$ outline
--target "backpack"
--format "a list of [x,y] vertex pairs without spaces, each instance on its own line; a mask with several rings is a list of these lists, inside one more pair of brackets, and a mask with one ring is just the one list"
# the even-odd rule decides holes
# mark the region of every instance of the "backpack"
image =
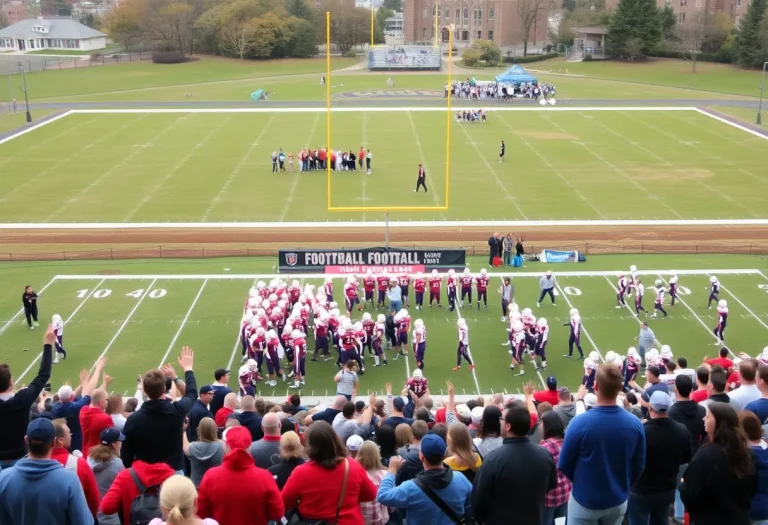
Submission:
[[129,471],[140,494],[135,498],[131,504],[130,511],[130,525],[148,525],[154,518],[162,518],[162,513],[159,500],[160,487],[159,485],[148,487],[144,487],[133,468],[128,468]]

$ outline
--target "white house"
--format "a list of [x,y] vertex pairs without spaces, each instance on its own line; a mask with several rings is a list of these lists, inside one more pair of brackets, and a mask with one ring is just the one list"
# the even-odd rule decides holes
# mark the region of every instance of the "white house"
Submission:
[[106,48],[106,34],[91,28],[71,19],[60,18],[48,19],[39,18],[24,20],[0,30],[0,51],[15,50],[19,51],[42,50],[46,49],[57,50],[88,51],[98,50]]

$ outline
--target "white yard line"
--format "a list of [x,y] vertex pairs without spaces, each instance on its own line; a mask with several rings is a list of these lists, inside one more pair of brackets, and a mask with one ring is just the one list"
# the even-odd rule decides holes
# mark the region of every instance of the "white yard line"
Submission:
[[74,197],[67,199],[61,207],[45,218],[42,222],[47,223],[51,221],[69,207],[78,203],[94,188],[109,177],[121,167],[126,164],[139,154],[144,151],[145,148],[150,146],[171,130],[178,123],[184,121],[184,118],[177,118],[157,134],[147,141],[144,145],[134,148],[132,152],[125,156],[116,164],[93,181],[84,188]]
[[765,328],[768,329],[768,325],[764,321],[739,299],[736,295],[723,285],[721,283],[720,287],[727,293],[732,297],[752,316]]
[[[0,335],[2,335],[18,317],[24,314],[24,308],[22,307],[17,313],[0,328]],[[55,275],[52,279],[39,290],[38,295],[39,296],[52,284],[58,279]]]
[[[227,370],[231,370],[237,350],[241,343],[241,324],[238,320],[237,327],[237,334],[231,355],[226,368]],[[252,283],[251,287],[249,289],[256,285],[257,281],[259,280],[259,276],[255,276]]]
[[[632,310],[625,300],[624,307],[629,311],[632,316],[632,318],[636,320],[638,324],[642,325],[643,321],[641,321],[637,315]],[[615,293],[618,294],[618,290],[613,283],[606,274],[604,277]],[[654,337],[656,344],[660,347],[662,346],[662,342],[658,338]],[[654,334],[655,337],[655,331]]]
[[[426,177],[432,190],[431,193],[436,206],[440,206],[439,198],[435,190],[434,181],[431,176],[431,170],[426,163],[426,159],[415,123],[411,114],[411,112],[406,112],[416,144],[419,151],[420,157],[422,160],[421,164],[426,172]],[[441,212],[440,216],[444,221],[447,220],[445,214]]]
[[[201,218],[201,222],[206,222],[217,205],[222,201],[224,196],[228,191],[232,183],[246,165],[254,151],[260,143],[265,133],[270,129],[270,125],[277,114],[273,114],[262,127],[259,134],[243,156],[238,164],[230,174],[215,197],[214,197]],[[298,171],[294,173],[298,176]]]
[[[101,279],[101,280],[87,295],[79,304],[75,309],[64,322],[65,327],[70,321],[85,304],[98,289],[104,283],[105,279]],[[42,350],[24,371],[15,380],[17,383],[23,379],[26,375],[42,356]]]
[[[293,179],[290,190],[278,221],[283,222],[292,206],[296,190],[299,184],[299,180],[302,178],[303,172],[295,172],[288,175],[294,178]],[[314,121],[310,130],[309,136],[306,142],[307,146],[311,144],[320,119],[320,115],[319,112],[316,116]],[[330,162],[329,157],[326,161]],[[365,173],[361,176],[365,177]]]
[[[516,209],[519,215],[522,219],[527,220],[527,217],[519,205],[517,200],[509,191],[493,167],[489,162],[487,158],[480,150],[467,131],[465,126],[458,125],[472,145],[480,158],[486,166],[489,172],[492,174],[495,181],[503,193],[505,200],[512,203]],[[501,163],[502,167],[505,163]]]
[[[719,338],[715,336],[712,330],[690,306],[679,296],[678,297],[679,302],[683,304],[691,313],[702,326],[709,335],[719,342]],[[726,348],[733,356],[737,355],[725,344],[719,345]],[[656,276],[668,285],[668,282],[660,275]]]
[[[642,193],[642,195],[652,201],[655,206],[657,204],[662,206],[679,219],[685,219],[675,209],[667,204],[663,199],[658,196],[653,194],[636,180],[632,175],[626,172],[609,161],[588,145],[584,144],[583,146],[590,154],[608,167],[615,173],[620,175]],[[552,126],[556,128],[562,133],[569,134],[567,130],[545,115],[544,119],[548,121]]]
[[159,364],[158,368],[162,366],[166,361],[169,355],[181,333],[187,321],[199,299],[209,279],[205,279],[202,284],[199,290],[182,321],[180,326],[173,338]]
[[519,140],[535,154],[549,169],[553,173],[560,178],[562,182],[566,184],[570,190],[586,204],[591,207],[600,218],[605,220],[607,217],[588,199],[569,180],[542,154],[526,139],[512,126],[504,119],[500,119],[516,136]]
[[[367,143],[367,126],[366,126],[368,117],[364,112],[361,118],[362,123],[361,144],[361,152],[365,147],[366,151],[369,149],[369,145]],[[364,207],[366,205],[367,197],[366,192],[367,186],[367,170],[365,173],[361,173],[362,181],[362,201]],[[366,217],[365,211],[363,211],[362,219],[365,221]],[[365,169],[365,161],[363,161],[361,171]]]
[[[600,356],[601,361],[605,361],[603,356],[598,347],[594,341],[589,334],[585,327],[583,321],[581,324],[581,330],[590,342],[594,348]],[[565,294],[556,278],[555,283],[560,295],[565,301],[568,305],[570,309],[574,307],[568,298],[567,294]],[[561,273],[557,275],[562,275]]]
[[[472,354],[470,345],[467,345],[467,352],[474,366],[472,370],[472,374],[476,388],[477,396],[481,395],[481,392],[476,372],[476,361]],[[454,304],[455,304],[455,310],[459,319],[462,319],[461,308],[459,305],[459,301],[458,296]]]
[[149,294],[157,279],[158,278],[154,278],[143,294],[139,299],[127,316],[113,337],[99,356],[93,366],[95,367],[96,362],[100,359],[105,356],[129,322],[131,318],[143,301]]
[[193,147],[188,149],[188,153],[177,162],[171,169],[167,170],[152,189],[146,192],[144,196],[121,222],[130,222],[133,218],[155,195],[163,186],[171,178],[186,164],[188,163],[193,156],[199,152],[200,148],[210,140],[231,118],[231,117],[222,120],[214,127]]

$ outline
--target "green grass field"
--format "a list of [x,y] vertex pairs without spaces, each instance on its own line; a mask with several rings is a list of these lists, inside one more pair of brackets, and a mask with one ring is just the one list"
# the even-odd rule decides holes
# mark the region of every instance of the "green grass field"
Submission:
[[[0,222],[302,221],[339,219],[340,215],[327,211],[326,173],[271,174],[270,154],[280,148],[295,154],[302,146],[321,147],[325,142],[325,115],[321,112],[260,113],[185,113],[73,114],[0,145],[0,165],[5,177],[0,191]],[[693,111],[534,111],[490,111],[487,124],[452,122],[450,208],[439,216],[442,220],[493,219],[663,219],[764,218],[768,196],[751,188],[768,183],[764,168],[768,159],[764,140]],[[331,206],[445,206],[445,113],[441,111],[335,112],[331,148],[357,151],[362,143],[374,153],[373,174],[336,172],[332,175]],[[418,163],[425,164],[431,193],[412,193]],[[436,218],[434,212],[408,212],[401,219]],[[507,141],[507,162],[498,164],[499,140]],[[343,219],[364,219],[363,213],[349,213]],[[615,199],[619,190],[625,198]]]
[[[492,291],[488,310],[464,307],[452,313],[443,308],[410,309],[413,320],[422,317],[429,331],[425,372],[434,391],[440,392],[447,378],[455,382],[458,393],[517,392],[528,378],[540,384],[547,375],[555,374],[561,383],[576,388],[582,373],[581,362],[561,357],[567,352],[567,318],[569,307],[578,308],[584,323],[583,351],[627,351],[638,331],[638,321],[628,309],[615,309],[614,273],[633,263],[648,273],[642,276],[649,288],[660,271],[677,269],[684,303],[669,308],[670,318],[648,320],[661,343],[670,345],[676,356],[686,356],[692,366],[718,350],[710,330],[714,322],[713,310],[706,309],[708,267],[716,271],[724,288],[721,297],[728,300],[731,314],[725,340],[732,351],[755,355],[766,345],[768,325],[768,269],[764,258],[713,256],[597,256],[579,267],[531,263],[513,275],[518,305],[533,308],[535,316],[545,316],[550,323],[549,368],[539,376],[529,364],[522,379],[508,370],[509,355],[501,343],[506,340],[506,325],[499,320],[498,298]],[[67,321],[64,341],[70,357],[54,368],[54,388],[66,379],[75,379],[78,369],[91,367],[100,355],[106,355],[115,391],[133,393],[136,374],[172,358],[183,344],[196,348],[196,369],[200,374],[200,383],[210,382],[213,369],[224,366],[239,367],[240,348],[236,342],[242,305],[248,290],[261,271],[271,272],[272,259],[199,260],[6,264],[1,279],[4,289],[19,290],[27,283],[44,289],[39,300],[43,324],[56,312]],[[20,384],[30,380],[36,371],[42,332],[28,330],[18,309],[17,295],[11,292],[0,299],[0,362],[8,362]],[[391,352],[388,368],[368,367],[361,390],[381,390],[385,382],[401,383],[414,366],[413,357],[393,361]],[[465,366],[459,373],[450,371],[455,362],[455,323],[461,315],[470,326],[470,349],[477,366],[473,375]],[[305,395],[332,395],[333,363],[309,363]],[[536,309],[537,277],[548,268],[560,273],[557,307],[546,302]],[[281,382],[276,389],[261,389],[262,395],[281,396],[288,390]],[[646,291],[645,307],[651,309],[653,292]],[[483,262],[480,257],[469,260],[476,272]],[[340,294],[341,281],[335,281],[335,293]]]

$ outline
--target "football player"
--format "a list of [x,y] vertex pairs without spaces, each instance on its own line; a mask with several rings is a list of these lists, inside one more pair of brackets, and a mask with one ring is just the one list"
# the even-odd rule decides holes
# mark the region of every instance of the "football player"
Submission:
[[245,364],[241,366],[238,372],[239,392],[241,397],[248,395],[255,396],[257,391],[255,384],[262,379],[261,378],[258,372],[258,365],[256,361],[250,358]]
[[621,308],[626,305],[624,297],[627,293],[628,289],[628,284],[624,274],[619,274],[617,284],[617,304],[614,308]]
[[429,395],[428,380],[424,377],[421,369],[414,370],[414,372],[412,377],[408,379],[406,386],[409,391],[414,394],[416,398],[421,398],[425,395]]
[[426,280],[421,272],[418,272],[414,281],[415,301],[415,306],[417,310],[423,310],[423,305],[424,295],[426,287]]
[[293,373],[294,379],[294,384],[289,388],[299,388],[305,384],[305,364],[307,351],[307,347],[305,335],[299,330],[293,330],[291,334],[294,353]]
[[366,310],[369,301],[373,309],[375,308],[374,301],[374,293],[376,286],[376,279],[373,274],[371,269],[368,269],[367,273],[363,279],[364,295],[364,307]]
[[414,353],[418,369],[423,370],[424,368],[424,359],[426,347],[426,329],[423,320],[417,319],[414,324],[413,339]]
[[642,304],[642,301],[644,293],[644,286],[639,278],[635,282],[634,289],[635,287],[635,302],[636,316],[639,316],[639,311],[644,311],[647,317],[648,313],[644,308]]
[[719,340],[714,344],[717,346],[722,346],[725,344],[724,337],[724,332],[727,323],[728,313],[727,301],[723,299],[718,301],[717,310],[717,323],[713,331],[714,335]]
[[456,278],[454,270],[450,268],[446,282],[447,286],[448,299],[449,307],[449,311],[454,311],[456,304],[456,290],[458,278]]
[[468,296],[468,303],[471,308],[472,304],[472,285],[475,280],[470,273],[469,268],[465,268],[463,273],[460,278],[461,286],[461,298],[459,304],[463,308],[464,299]]
[[403,306],[405,307],[409,307],[408,301],[409,291],[410,282],[411,280],[409,275],[404,273],[398,279],[398,283],[400,287],[401,291]]
[[480,301],[482,300],[486,310],[487,310],[487,292],[489,280],[486,269],[482,268],[480,272],[480,276],[476,279],[477,295],[477,300],[478,310],[480,310]]
[[668,281],[669,285],[669,293],[671,300],[671,306],[675,306],[675,302],[678,298],[678,289],[679,283],[677,274],[674,271]]
[[712,301],[718,302],[719,300],[720,284],[716,276],[711,276],[710,279],[709,295],[708,300],[708,309],[711,309],[711,305]]
[[474,366],[468,352],[469,348],[469,331],[466,322],[462,317],[457,321],[458,331],[457,363],[457,365],[451,370],[456,371],[461,370],[461,364],[462,356],[469,364],[469,371],[473,370]]
[[565,323],[563,326],[570,326],[569,345],[569,353],[563,356],[567,358],[571,358],[573,353],[573,347],[575,344],[580,354],[580,359],[584,359],[584,356],[582,348],[580,344],[581,326],[581,319],[577,309],[572,307],[569,313],[570,317],[569,323]]
[[442,278],[436,269],[433,269],[429,281],[430,294],[429,303],[431,309],[432,303],[436,300],[439,308],[441,308],[440,299],[442,280]]
[[590,392],[594,392],[594,388],[596,373],[600,359],[599,355],[596,351],[592,351],[584,362],[584,374],[582,380],[582,385]]
[[516,365],[520,365],[520,372],[516,376],[524,375],[524,369],[523,356],[525,352],[526,341],[525,332],[523,324],[520,320],[515,320],[511,322],[510,329],[510,338],[511,348],[509,352],[512,356],[512,361],[509,367],[510,370],[515,370]]
[[401,309],[395,316],[394,321],[395,319],[397,338],[397,343],[395,347],[398,352],[393,359],[397,360],[399,356],[403,356],[407,355],[408,343],[408,335],[411,319],[406,309]]
[[667,313],[663,306],[666,291],[663,285],[663,281],[660,279],[655,280],[655,286],[656,296],[654,304],[654,309],[656,310],[652,316],[656,318],[659,311],[663,314],[663,318],[666,318],[668,314]]
[[548,339],[548,331],[549,329],[547,320],[544,318],[539,318],[537,322],[537,335],[536,339],[535,354],[540,358],[540,367],[543,371],[547,368],[546,357],[546,347]]
[[67,353],[63,346],[63,335],[64,323],[61,316],[55,313],[52,317],[52,328],[56,337],[55,344],[55,357],[54,364],[59,362],[59,354],[62,360],[66,360],[67,356]]
[[377,309],[380,307],[385,309],[385,300],[387,293],[389,285],[389,278],[386,273],[382,273],[376,278],[377,284],[378,295],[377,302]]

